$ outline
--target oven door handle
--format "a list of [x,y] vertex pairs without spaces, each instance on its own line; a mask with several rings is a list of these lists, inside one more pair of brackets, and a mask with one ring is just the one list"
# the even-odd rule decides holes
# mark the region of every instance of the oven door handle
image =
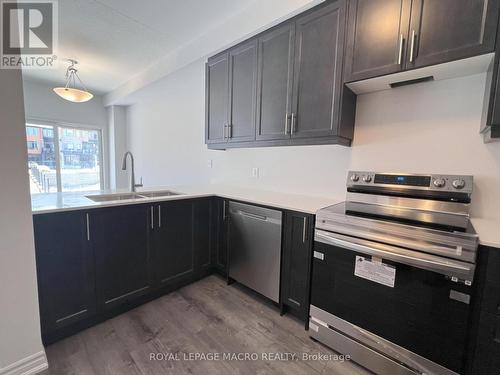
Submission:
[[406,249],[347,236],[336,233],[327,232],[317,229],[315,232],[315,241],[360,253],[377,257],[431,271],[469,282],[472,282],[475,268],[474,264],[467,263],[449,259],[425,253],[422,253]]

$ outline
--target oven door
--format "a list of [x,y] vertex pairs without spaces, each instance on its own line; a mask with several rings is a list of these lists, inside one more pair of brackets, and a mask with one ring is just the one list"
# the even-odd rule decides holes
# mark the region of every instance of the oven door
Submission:
[[[314,317],[318,318],[316,323],[330,320],[325,325],[334,332],[343,334],[348,338],[364,345],[377,355],[381,353],[396,362],[403,362],[408,368],[416,369],[415,373],[446,373],[429,370],[434,363],[458,373],[463,370],[470,306],[471,287],[461,283],[454,282],[448,274],[455,272],[470,272],[465,264],[437,257],[421,259],[414,252],[373,242],[317,230],[315,240],[311,295],[311,322],[315,324]],[[393,282],[367,275],[355,276],[355,264],[361,260],[369,261],[382,262],[393,274]],[[333,348],[341,352],[348,346]]]

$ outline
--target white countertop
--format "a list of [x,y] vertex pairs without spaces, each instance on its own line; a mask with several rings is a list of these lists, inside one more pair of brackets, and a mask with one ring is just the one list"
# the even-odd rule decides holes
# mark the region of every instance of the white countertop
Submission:
[[486,246],[494,247],[500,249],[500,220],[479,218],[472,218],[471,221],[474,228],[479,237],[480,244]]
[[[49,213],[85,209],[153,202],[196,198],[214,196],[262,205],[314,214],[320,209],[343,201],[343,199],[293,194],[244,188],[224,185],[199,185],[195,186],[182,186],[160,187],[142,189],[137,192],[170,190],[184,194],[180,195],[163,197],[104,202],[94,202],[87,198],[86,195],[121,193],[128,192],[124,190],[95,192],[60,193],[38,194],[32,195],[32,210],[33,214]],[[472,223],[482,245],[500,248],[500,220],[492,220],[480,218],[472,218]]]
[[119,193],[127,193],[123,190],[109,190],[98,192],[82,192],[60,193],[36,194],[32,195],[32,210],[33,214],[49,213],[85,209],[154,202],[214,196],[284,209],[292,210],[306,213],[315,214],[317,210],[340,202],[342,199],[293,194],[244,188],[222,185],[200,185],[198,186],[178,186],[149,188],[138,190],[139,192],[171,190],[183,194],[174,196],[151,198],[131,199],[120,201],[95,202],[85,197],[89,195]]

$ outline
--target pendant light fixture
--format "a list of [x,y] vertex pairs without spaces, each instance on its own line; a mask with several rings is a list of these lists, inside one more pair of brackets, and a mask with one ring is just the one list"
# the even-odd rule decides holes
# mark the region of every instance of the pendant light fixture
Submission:
[[[78,63],[76,60],[68,59],[70,65],[67,69],[66,74],[66,83],[65,87],[57,87],[53,89],[55,93],[64,99],[73,102],[79,103],[88,101],[93,98],[93,94],[88,91],[78,75],[77,70],[75,67]],[[82,88],[81,90],[76,88],[77,78]]]

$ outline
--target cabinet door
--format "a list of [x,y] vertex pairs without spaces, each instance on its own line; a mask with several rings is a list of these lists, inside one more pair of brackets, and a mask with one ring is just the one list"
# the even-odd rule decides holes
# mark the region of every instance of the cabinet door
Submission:
[[211,198],[201,199],[193,201],[193,242],[195,261],[195,267],[197,271],[203,271],[211,267],[211,256],[212,250],[213,230],[214,230],[211,218],[213,205]]
[[96,267],[96,288],[99,307],[105,310],[133,300],[148,293],[152,285],[151,279],[149,241],[150,225],[150,213],[149,206],[141,205],[130,205],[132,206],[112,207],[89,211],[90,231],[90,238],[94,252]]
[[210,59],[206,65],[206,143],[221,143],[226,141],[225,133],[226,127],[229,122],[229,115],[228,111],[229,101],[229,62],[228,53],[224,53]]
[[155,273],[156,283],[162,286],[170,285],[183,278],[191,276],[194,272],[193,226],[193,205],[191,200],[180,200],[159,204],[157,215],[160,218],[155,226],[154,244],[155,254]]
[[409,37],[407,67],[410,68],[436,64],[494,51],[499,12],[499,2],[488,0],[413,0]]
[[406,48],[411,4],[411,0],[349,0],[347,41],[345,64],[345,81],[350,82],[393,73],[401,71],[404,64],[404,52]]
[[96,296],[95,298],[94,268],[91,250],[87,243],[85,215],[81,211],[73,212],[38,215],[33,216],[34,225],[35,245],[42,335],[90,316],[95,312]]
[[214,202],[215,207],[212,213],[212,220],[216,223],[215,232],[215,241],[214,239],[215,250],[213,256],[214,257],[213,262],[214,265],[221,273],[226,274],[227,272],[227,235],[226,237],[227,229],[227,209],[225,200],[220,198],[216,198]]
[[256,89],[257,75],[257,42],[255,39],[248,42],[229,51],[230,85],[230,126],[228,130],[228,142],[234,142],[255,140]]
[[500,316],[487,313],[488,312],[481,312],[479,320],[479,326],[477,334],[477,343],[474,356],[472,374],[477,375],[490,375],[497,374],[500,367]]
[[299,312],[300,317],[306,321],[307,315],[309,303],[309,293],[312,246],[312,226],[313,216],[294,212],[287,212],[285,216],[283,255],[282,296],[282,303],[287,306]]
[[338,131],[338,115],[340,104],[343,51],[344,47],[345,13],[345,1],[341,0],[308,14],[296,21],[293,109],[291,117],[291,138],[309,138],[336,135]]
[[263,35],[258,40],[258,72],[257,95],[257,132],[256,137],[258,140],[281,139],[289,138],[289,118],[291,110],[291,104],[293,73],[294,29],[294,23],[290,22]]

